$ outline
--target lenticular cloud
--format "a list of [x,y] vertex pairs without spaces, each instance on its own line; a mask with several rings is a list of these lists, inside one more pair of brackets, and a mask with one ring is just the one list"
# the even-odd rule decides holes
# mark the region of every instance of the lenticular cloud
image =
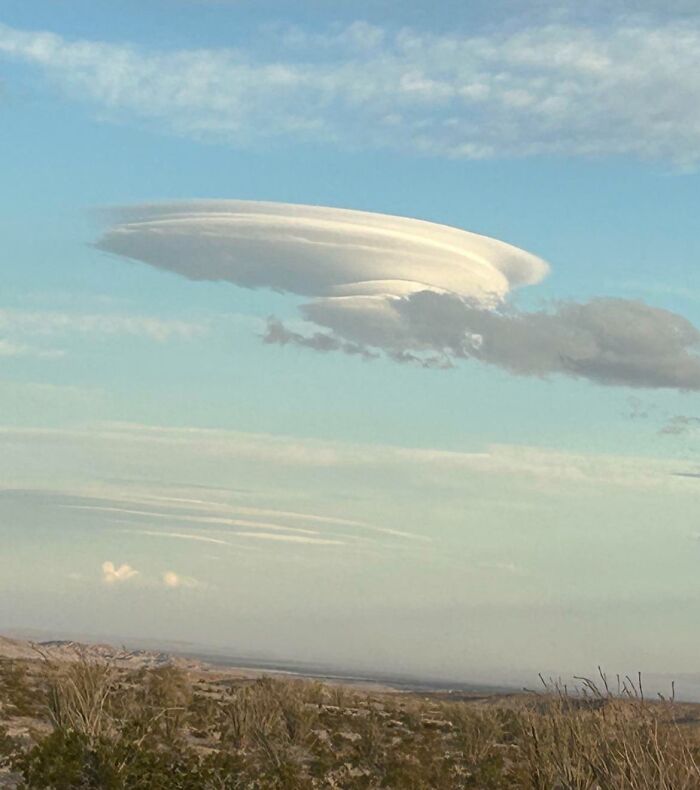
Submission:
[[107,232],[98,243],[102,249],[149,263],[196,280],[223,280],[248,288],[264,287],[314,297],[400,297],[425,290],[447,292],[484,303],[496,304],[514,287],[538,282],[548,271],[547,265],[535,256],[503,242],[477,234],[429,222],[381,214],[322,207],[242,201],[199,202],[138,207],[117,212],[121,223]]
[[138,206],[115,211],[114,224],[97,243],[98,248],[200,281],[225,281],[244,288],[265,288],[312,298],[300,311],[313,328],[304,334],[271,318],[265,338],[265,343],[292,344],[322,352],[337,351],[373,359],[381,352],[393,360],[429,367],[451,367],[458,359],[475,359],[519,375],[545,376],[555,373],[584,378],[603,384],[700,390],[700,332],[683,317],[632,300],[597,299],[587,303],[561,303],[548,311],[520,312],[508,306],[507,297],[516,288],[537,283],[548,273],[548,265],[536,256],[499,240],[422,220],[334,208],[244,201],[198,201]]

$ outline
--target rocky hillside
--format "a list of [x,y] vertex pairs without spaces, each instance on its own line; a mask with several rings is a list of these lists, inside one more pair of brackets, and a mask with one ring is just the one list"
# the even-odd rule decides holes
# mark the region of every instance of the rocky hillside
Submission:
[[122,668],[153,668],[171,665],[186,669],[204,669],[205,665],[201,662],[172,655],[164,652],[141,650],[130,650],[107,644],[90,644],[68,640],[33,641],[16,639],[0,636],[0,658],[19,660],[37,660],[48,659],[59,662],[68,662],[86,659],[108,662]]

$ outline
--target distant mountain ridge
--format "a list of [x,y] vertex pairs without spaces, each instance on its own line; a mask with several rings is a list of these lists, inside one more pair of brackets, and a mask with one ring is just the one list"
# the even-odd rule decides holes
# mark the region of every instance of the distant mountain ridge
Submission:
[[83,658],[107,662],[126,668],[153,668],[161,666],[172,665],[185,669],[204,669],[204,664],[199,661],[172,655],[162,651],[120,648],[105,643],[91,644],[69,640],[30,641],[0,636],[0,658],[19,660],[38,660],[73,661]]

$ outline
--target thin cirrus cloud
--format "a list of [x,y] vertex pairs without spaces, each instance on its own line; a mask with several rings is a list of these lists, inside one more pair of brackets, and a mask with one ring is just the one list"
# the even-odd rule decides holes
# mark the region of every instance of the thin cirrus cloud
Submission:
[[285,526],[273,523],[226,517],[202,516],[191,513],[180,515],[171,511],[161,512],[150,510],[143,510],[126,507],[119,507],[99,505],[66,505],[72,509],[111,513],[128,516],[148,517],[152,519],[162,519],[168,521],[178,521],[212,526],[253,528],[293,533],[304,535],[317,535],[316,531],[295,527]]
[[14,342],[4,339],[0,339],[0,357],[10,358],[11,357],[32,357],[44,359],[57,359],[63,357],[65,352],[57,349],[43,349],[28,345]]
[[517,288],[538,283],[548,273],[548,265],[538,257],[503,242],[461,230],[419,220],[334,208],[242,201],[184,201],[179,203],[142,205],[113,211],[114,223],[96,244],[99,249],[170,271],[196,281],[222,281],[246,288],[266,288],[313,298],[301,307],[302,316],[315,327],[311,333],[296,332],[272,317],[264,338],[267,343],[299,345],[321,351],[338,351],[372,357],[382,353],[396,361],[443,368],[467,359],[501,367],[511,374],[540,377],[557,374],[586,379],[603,385],[700,390],[700,331],[682,316],[635,300],[599,298],[586,302],[560,302],[545,310],[525,312],[508,305],[507,298]]
[[[100,504],[61,504],[65,508],[110,516],[117,521],[129,524],[134,517],[149,520],[154,524],[176,522],[207,529],[206,533],[188,533],[142,529],[121,531],[149,536],[211,543],[221,545],[231,545],[230,540],[209,537],[213,534],[268,540],[273,539],[295,543],[326,545],[343,545],[333,540],[329,541],[324,538],[324,531],[308,529],[259,520],[233,518],[227,515],[215,517],[201,514],[195,511],[182,512],[135,509],[139,500],[135,500],[132,507]],[[370,536],[384,536],[412,541],[423,541],[428,540],[425,536],[401,530],[375,526],[355,522],[355,527],[349,531],[365,540]],[[326,522],[328,528],[332,529],[338,526],[331,520]],[[96,503],[103,501],[96,498]]]
[[[101,338],[130,336],[141,337],[160,343],[172,340],[188,341],[206,334],[207,328],[204,324],[189,321],[164,319],[151,316],[77,313],[53,311],[30,311],[0,307],[0,358],[28,358],[46,360],[61,360],[68,354],[65,350],[41,345],[47,341],[52,342],[57,338],[75,334]],[[29,337],[31,342],[24,342]]]
[[[244,507],[250,516],[246,519],[235,518],[239,506],[210,500],[193,503],[186,498],[164,501],[154,488],[152,500],[147,508],[141,503],[149,501],[142,487],[129,492],[102,484],[79,491],[51,491],[40,489],[13,489],[0,491],[0,498],[55,510],[61,522],[66,517],[60,511],[69,511],[82,523],[98,524],[121,535],[130,535],[154,545],[159,542],[190,543],[195,550],[197,544],[223,546],[233,552],[266,546],[272,551],[309,547],[310,552],[316,547],[363,547],[387,548],[402,545],[407,549],[417,541],[423,544],[431,542],[426,536],[390,527],[380,527],[358,520],[317,514],[267,508]],[[314,529],[298,526],[299,522],[311,524]]]
[[137,529],[139,530],[121,530],[125,534],[129,534],[140,535],[148,537],[156,537],[170,539],[183,540],[213,544],[222,546],[231,544],[227,541],[214,538],[204,535],[183,533],[179,533],[151,530]]
[[[657,459],[565,452],[534,446],[490,445],[478,452],[467,452],[312,440],[196,428],[158,428],[144,425],[97,425],[70,429],[31,428],[0,428],[0,467],[7,482],[13,480],[20,471],[20,479],[43,480],[58,450],[66,468],[74,477],[107,479],[113,474],[115,463],[128,459],[147,479],[167,467],[181,472],[197,467],[209,481],[262,476],[269,482],[271,469],[279,479],[293,479],[289,493],[298,494],[298,480],[290,474],[296,469],[301,479],[314,486],[324,470],[354,475],[354,471],[371,469],[367,482],[383,479],[385,471],[400,477],[402,487],[434,480],[445,486],[451,481],[462,490],[466,479],[522,480],[527,486],[585,484],[598,489],[609,486],[644,490],[671,485],[670,475],[678,471],[676,459]],[[7,495],[28,490],[28,483],[17,481]],[[86,503],[84,498],[56,499],[56,504]],[[35,483],[26,494],[31,497],[38,495]],[[120,507],[128,507],[122,498]]]
[[522,21],[516,29],[498,22],[480,31],[450,34],[380,27],[360,22],[326,32],[304,28],[281,29],[233,49],[157,50],[96,40],[71,40],[53,33],[0,26],[0,57],[38,68],[56,89],[74,100],[93,104],[101,117],[144,122],[176,134],[243,145],[291,140],[322,142],[345,147],[393,148],[452,158],[474,159],[552,155],[591,157],[627,155],[693,169],[700,161],[700,32],[694,19],[668,12],[666,17],[647,21],[614,14],[606,23]]
[[0,309],[0,331],[25,336],[39,337],[46,336],[50,337],[72,333],[109,336],[114,335],[142,336],[160,342],[164,342],[170,339],[191,339],[206,333],[206,328],[203,324],[179,320],[162,319],[150,316],[107,314],[70,313],[51,311],[29,311],[14,309]]

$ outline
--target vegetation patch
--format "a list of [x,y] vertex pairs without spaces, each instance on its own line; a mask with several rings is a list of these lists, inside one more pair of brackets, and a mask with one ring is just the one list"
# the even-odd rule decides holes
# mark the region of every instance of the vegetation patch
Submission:
[[132,671],[84,655],[71,663],[46,660],[1,663],[0,673],[0,788],[61,790],[205,790],[337,788],[370,789],[508,788],[577,790],[638,788],[664,790],[700,787],[700,742],[697,735],[697,707],[668,700],[644,700],[640,686],[627,679],[612,693],[603,675],[599,684],[586,679],[576,693],[545,682],[542,693],[455,701],[448,696],[369,692],[317,682],[267,678],[223,681],[211,673],[186,671],[170,666]]

